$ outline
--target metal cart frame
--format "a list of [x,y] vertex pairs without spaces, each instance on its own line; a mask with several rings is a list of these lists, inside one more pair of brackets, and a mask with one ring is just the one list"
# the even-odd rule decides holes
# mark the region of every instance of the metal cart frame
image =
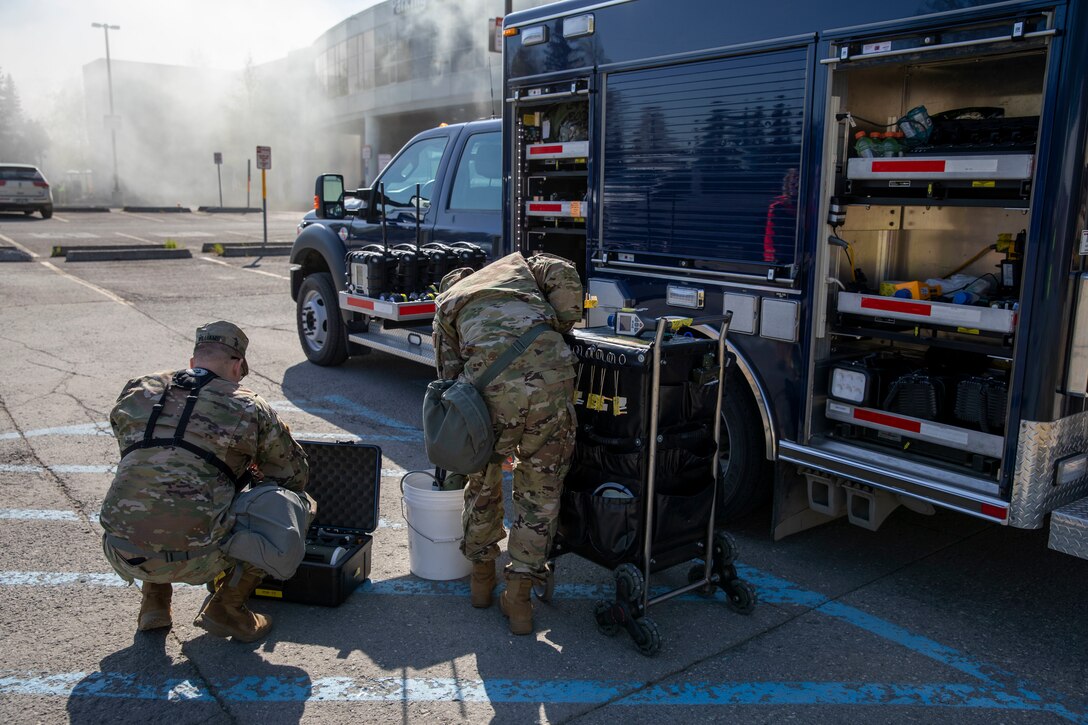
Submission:
[[[625,628],[642,654],[652,656],[660,650],[662,640],[657,625],[645,614],[650,607],[691,592],[697,592],[705,596],[713,595],[715,587],[722,588],[730,607],[739,613],[750,614],[758,600],[754,588],[738,577],[734,563],[738,554],[734,538],[724,531],[715,531],[716,508],[719,491],[720,448],[725,375],[729,366],[726,342],[732,312],[727,312],[725,316],[699,321],[700,326],[721,321],[717,342],[718,375],[713,430],[714,451],[711,466],[713,492],[705,540],[703,562],[694,564],[688,573],[688,584],[651,597],[650,585],[653,566],[655,485],[659,438],[661,357],[662,343],[671,321],[659,318],[652,345],[649,438],[644,498],[642,564],[641,569],[632,563],[621,563],[615,570],[615,597],[613,601],[598,600],[593,609],[599,631],[610,636]],[[548,602],[554,587],[554,571],[550,566],[546,585],[535,590],[539,598]]]

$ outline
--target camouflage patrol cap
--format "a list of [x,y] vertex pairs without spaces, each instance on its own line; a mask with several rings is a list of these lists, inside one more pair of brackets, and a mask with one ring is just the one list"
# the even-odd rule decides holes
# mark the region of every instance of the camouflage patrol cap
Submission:
[[249,370],[246,355],[248,344],[248,338],[240,328],[232,323],[221,320],[208,323],[197,328],[195,341],[197,345],[207,342],[213,342],[222,344],[236,352],[242,358],[242,375],[247,375]]

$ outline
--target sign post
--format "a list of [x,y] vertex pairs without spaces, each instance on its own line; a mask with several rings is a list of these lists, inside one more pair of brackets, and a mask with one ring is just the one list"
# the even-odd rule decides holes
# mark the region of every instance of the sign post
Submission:
[[271,169],[271,148],[268,146],[256,146],[257,167],[261,172],[262,200],[263,230],[263,236],[262,249],[267,246],[267,196],[266,171]]
[[252,160],[247,158],[247,167],[246,190],[247,194],[246,201],[246,208],[248,213],[250,206],[251,173]]
[[219,205],[221,209],[223,206],[221,177],[222,153],[220,152],[213,152],[213,160],[217,168],[217,172],[219,192]]

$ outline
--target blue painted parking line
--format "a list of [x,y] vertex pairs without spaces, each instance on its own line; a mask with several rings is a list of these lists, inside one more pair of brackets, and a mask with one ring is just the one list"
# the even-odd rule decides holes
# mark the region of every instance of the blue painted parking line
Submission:
[[[1088,707],[1059,693],[1036,690],[1015,676],[861,610],[836,602],[761,570],[741,565],[738,572],[757,587],[762,601],[772,604],[801,606],[813,612],[835,618],[979,680],[983,684],[941,683],[906,684],[898,683],[815,682],[693,683],[645,686],[637,683],[601,683],[594,681],[551,681],[547,683],[421,679],[406,689],[385,690],[378,679],[333,678],[310,687],[306,700],[390,700],[467,701],[465,693],[481,686],[488,702],[611,702],[624,693],[619,705],[821,705],[894,705],[1047,711],[1075,723],[1088,723]],[[13,673],[0,679],[0,693],[49,694],[50,687],[70,687],[72,676],[81,681],[89,677],[86,691],[67,694],[106,697],[164,698],[163,692],[176,692],[179,682],[139,683],[133,675],[68,673],[38,679]],[[0,586],[127,586],[115,574],[0,571]],[[437,582],[417,579],[366,581],[358,591],[369,595],[468,597],[469,585],[460,581]],[[219,697],[273,701],[295,686],[292,682],[273,681],[251,688],[253,678],[243,678],[238,684],[216,686]],[[554,599],[609,599],[615,594],[612,586],[590,584],[556,584]],[[709,599],[691,594],[678,597],[680,601],[725,603],[719,592]],[[533,693],[527,700],[514,699],[526,691]],[[665,588],[655,588],[650,594],[655,596]]]
[[584,680],[536,680],[376,677],[324,677],[308,682],[293,678],[242,676],[210,681],[168,679],[156,680],[140,674],[109,672],[73,672],[39,676],[16,673],[0,673],[0,695],[113,698],[183,702],[221,701],[258,703],[313,702],[382,702],[518,704],[609,704],[622,707],[671,706],[791,706],[820,705],[1012,710],[1050,713],[1074,723],[1086,723],[1085,715],[1057,705],[981,686],[952,683],[808,682],[689,682],[665,685],[634,681]]

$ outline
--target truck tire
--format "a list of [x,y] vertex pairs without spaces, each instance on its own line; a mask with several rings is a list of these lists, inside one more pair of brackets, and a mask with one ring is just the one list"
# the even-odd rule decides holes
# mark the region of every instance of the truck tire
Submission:
[[762,421],[748,386],[739,381],[734,370],[727,378],[722,410],[722,426],[720,447],[719,495],[715,519],[722,524],[744,516],[768,500],[772,490],[770,462],[765,458],[765,441]]
[[330,273],[312,273],[302,280],[297,299],[296,319],[300,343],[307,358],[313,363],[323,366],[338,366],[348,358],[348,348],[346,330],[341,317],[336,290]]

